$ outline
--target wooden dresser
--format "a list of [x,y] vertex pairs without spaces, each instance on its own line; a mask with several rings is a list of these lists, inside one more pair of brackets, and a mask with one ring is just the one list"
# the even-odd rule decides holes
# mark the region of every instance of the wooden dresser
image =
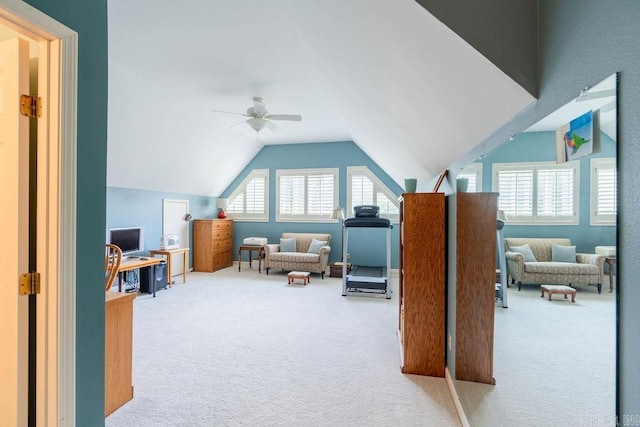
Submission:
[[399,325],[399,335],[402,358],[402,373],[444,377],[445,373],[445,196],[441,193],[404,193],[400,206],[399,295],[400,312]]
[[193,270],[199,272],[213,272],[233,265],[233,220],[229,219],[198,219],[193,221],[193,235],[194,239],[193,248]]

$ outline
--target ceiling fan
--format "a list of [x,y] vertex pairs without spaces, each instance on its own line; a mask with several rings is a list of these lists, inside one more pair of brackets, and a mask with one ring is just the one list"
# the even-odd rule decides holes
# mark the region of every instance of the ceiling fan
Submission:
[[253,97],[253,105],[246,109],[246,113],[240,113],[217,110],[211,110],[215,112],[239,115],[249,118],[231,127],[232,128],[241,124],[246,123],[257,132],[259,132],[266,127],[273,131],[277,131],[279,128],[270,120],[298,121],[302,121],[302,115],[278,114],[270,114],[266,108],[266,106],[261,97]]

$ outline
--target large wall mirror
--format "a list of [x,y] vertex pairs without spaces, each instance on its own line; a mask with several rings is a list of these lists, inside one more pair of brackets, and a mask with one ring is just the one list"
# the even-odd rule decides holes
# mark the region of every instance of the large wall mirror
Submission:
[[[474,426],[515,425],[611,425],[615,419],[616,373],[616,321],[617,287],[614,268],[605,263],[601,294],[596,286],[574,285],[577,291],[575,304],[559,295],[541,298],[540,285],[523,285],[520,291],[512,284],[508,289],[508,309],[496,303],[494,327],[494,385],[455,380],[455,387],[468,420]],[[470,179],[469,191],[498,191],[499,175],[510,179],[516,200],[504,229],[504,237],[520,237],[569,238],[578,253],[595,254],[597,246],[616,247],[617,180],[616,175],[617,75],[612,75],[597,85],[584,90],[576,99],[476,161],[461,173]],[[584,133],[570,141],[564,140],[566,133],[589,120],[574,121],[592,111],[592,134]],[[569,161],[558,163],[558,158],[565,156]],[[609,267],[612,274],[612,287],[610,292]],[[608,260],[613,265],[616,259],[609,255]]]

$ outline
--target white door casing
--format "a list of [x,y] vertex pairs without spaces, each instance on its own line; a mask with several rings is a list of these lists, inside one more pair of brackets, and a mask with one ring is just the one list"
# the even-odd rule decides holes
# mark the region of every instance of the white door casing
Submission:
[[[41,292],[37,297],[36,426],[75,426],[75,297],[76,275],[76,99],[77,77],[77,34],[73,31],[29,5],[19,0],[2,0],[0,7],[0,26],[8,28],[29,39],[38,46],[38,94],[42,99],[42,115],[37,124],[37,206],[36,220],[37,270],[41,275]],[[8,205],[0,222],[4,222],[4,217],[14,215],[14,210]],[[11,253],[11,244],[3,239],[3,253]],[[10,281],[11,289],[17,293],[17,278]],[[4,126],[0,126],[0,145],[4,139]],[[0,410],[0,425],[4,425],[4,410]],[[19,107],[16,99],[14,106]],[[2,195],[3,205],[6,198]]]
[[[181,248],[186,248],[190,247],[189,232],[189,221],[185,220],[185,215],[189,214],[189,201],[176,199],[163,199],[163,234],[174,234],[178,236]],[[174,277],[182,273],[183,269],[183,256],[175,256],[172,260],[171,270]],[[169,282],[173,282],[173,278],[168,278]]]

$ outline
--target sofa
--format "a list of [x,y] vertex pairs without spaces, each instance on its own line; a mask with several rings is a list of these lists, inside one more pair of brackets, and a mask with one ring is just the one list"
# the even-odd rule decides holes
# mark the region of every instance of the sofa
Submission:
[[511,279],[511,283],[517,283],[519,291],[522,284],[553,284],[574,286],[579,285],[596,285],[598,293],[601,293],[601,288],[604,278],[603,265],[606,257],[597,254],[575,253],[575,248],[569,239],[561,238],[504,238],[506,254],[507,272]]
[[[268,244],[264,246],[265,268],[268,275],[271,268],[281,269],[288,271],[300,271],[320,273],[323,280],[328,261],[330,250],[331,235],[322,233],[282,233],[281,240],[281,244]],[[311,253],[309,250],[313,242],[314,244]],[[296,248],[285,246],[289,246],[294,243]],[[322,246],[317,242],[325,242]]]

